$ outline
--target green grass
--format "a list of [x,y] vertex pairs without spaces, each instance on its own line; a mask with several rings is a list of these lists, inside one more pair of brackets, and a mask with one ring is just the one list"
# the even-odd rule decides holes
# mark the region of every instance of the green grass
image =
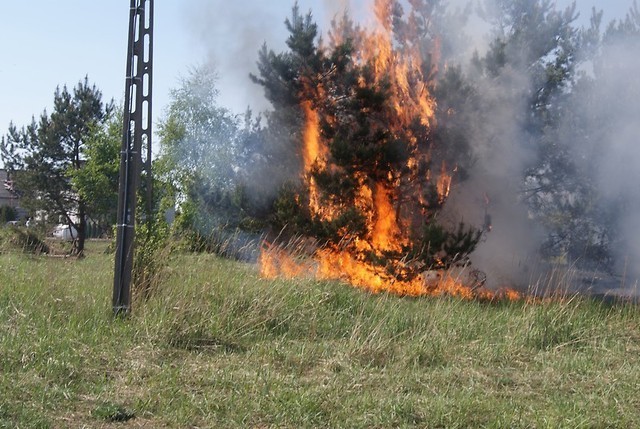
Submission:
[[111,318],[112,256],[102,252],[103,244],[91,243],[83,260],[38,257],[14,253],[0,254],[0,428],[236,427],[277,428],[329,427],[524,428],[640,428],[640,309],[629,305],[611,306],[581,298],[548,304],[466,302],[448,298],[413,299],[370,294],[333,282],[261,280],[252,266],[204,255],[173,254],[161,283],[146,302],[135,299],[132,316],[125,320]]

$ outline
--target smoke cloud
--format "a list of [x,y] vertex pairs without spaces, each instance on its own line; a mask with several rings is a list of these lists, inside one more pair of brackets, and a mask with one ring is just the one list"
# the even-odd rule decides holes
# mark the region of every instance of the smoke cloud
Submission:
[[[284,24],[285,19],[291,15],[292,2],[277,2],[255,1],[230,2],[218,0],[197,0],[190,3],[185,15],[185,23],[197,48],[203,49],[206,62],[213,64],[219,72],[219,84],[221,103],[234,112],[242,113],[249,107],[258,112],[269,109],[269,105],[263,96],[261,90],[249,80],[249,73],[256,73],[257,54],[264,43],[276,52],[284,51],[287,34]],[[362,9],[363,0],[308,0],[298,2],[301,11],[305,12],[311,11],[320,28],[327,30],[333,17],[348,11],[357,11]]]
[[[596,245],[608,246],[612,259],[605,265],[597,265],[597,261],[564,260],[564,265],[551,267],[549,260],[540,259],[540,247],[551,232],[535,221],[523,190],[523,172],[535,166],[540,156],[532,144],[532,136],[527,129],[527,116],[531,112],[527,92],[536,82],[535,68],[526,60],[528,47],[544,44],[533,36],[518,54],[522,60],[512,58],[496,78],[476,77],[476,86],[483,101],[482,109],[470,115],[468,134],[477,160],[470,174],[470,179],[459,184],[448,201],[447,213],[462,218],[472,224],[482,225],[478,220],[484,216],[484,224],[490,219],[492,231],[485,233],[485,240],[471,256],[473,264],[487,272],[489,285],[537,285],[544,288],[550,276],[561,271],[571,279],[560,286],[574,290],[627,295],[637,294],[637,282],[640,277],[640,188],[634,185],[640,180],[640,82],[637,76],[640,58],[629,53],[638,52],[640,41],[637,22],[635,32],[616,31],[611,27],[599,52],[593,57],[592,46],[585,45],[584,52],[576,52],[577,58],[592,58],[581,65],[584,74],[568,90],[574,92],[565,100],[557,99],[555,103],[564,103],[557,133],[548,132],[554,149],[567,154],[566,174],[573,174],[592,195],[584,204],[594,206],[575,211],[575,216],[584,215],[582,219],[571,218],[567,208],[567,222],[588,224]],[[542,199],[564,198],[571,205],[579,207],[577,191],[558,185],[555,189],[556,195],[541,195]],[[566,246],[582,244],[586,237],[572,236]],[[491,21],[491,7],[484,10],[484,18]],[[472,39],[486,39],[486,35],[472,34]],[[470,67],[467,72],[473,79],[475,71]]]
[[243,112],[249,105],[254,109],[260,111],[268,107],[267,103],[249,79],[249,73],[255,72],[257,53],[263,43],[267,42],[276,49],[284,47],[284,37],[277,37],[283,27],[284,14],[270,2],[251,2],[250,8],[245,2],[238,2],[197,0],[191,3],[186,12],[186,25],[194,40],[196,47],[204,50],[205,61],[212,64],[218,71],[221,103],[236,113]]
[[530,219],[527,206],[522,201],[523,172],[535,159],[535,154],[529,145],[529,137],[525,131],[525,121],[528,110],[526,94],[531,85],[531,76],[527,70],[508,65],[497,78],[474,76],[481,101],[481,110],[474,105],[466,117],[465,132],[472,148],[475,162],[469,173],[469,178],[455,186],[446,204],[445,212],[456,221],[460,220],[485,230],[483,241],[471,256],[472,264],[487,273],[487,287],[525,286],[536,280],[532,277],[540,274],[536,255],[542,241],[543,234],[539,227]]
[[[534,218],[523,193],[524,172],[537,164],[539,157],[529,127],[531,108],[529,101],[540,71],[528,60],[529,50],[543,43],[544,32],[532,32],[522,49],[506,53],[512,56],[498,74],[490,76],[480,73],[470,63],[475,53],[480,59],[489,51],[490,42],[500,35],[487,29],[498,22],[496,2],[486,2],[481,14],[464,0],[447,3],[447,23],[442,27],[451,29],[443,37],[443,63],[461,65],[465,76],[473,82],[481,103],[464,113],[466,124],[463,131],[471,143],[475,162],[468,172],[469,179],[455,184],[441,217],[442,222],[465,222],[486,230],[485,238],[471,257],[473,264],[487,273],[489,286],[519,285],[525,287],[547,275],[547,266],[537,255],[548,232]],[[622,36],[609,41],[590,64],[587,76],[596,80],[582,82],[579,95],[572,98],[564,109],[571,113],[561,117],[554,144],[569,152],[572,167],[589,174],[584,179],[592,181],[598,213],[608,214],[609,219],[596,218],[592,220],[609,226],[614,259],[611,273],[625,277],[624,287],[632,286],[640,275],[640,189],[636,186],[640,178],[640,85],[637,75],[640,64],[640,57],[629,53],[638,51],[638,35],[634,41]],[[267,2],[234,3],[197,0],[188,13],[188,24],[196,42],[206,49],[206,58],[215,64],[220,74],[221,104],[239,113],[249,105],[256,111],[269,109],[259,87],[250,82],[248,75],[256,72],[257,53],[264,42],[276,52],[285,50],[286,30],[282,24],[292,5]],[[299,1],[301,11],[312,10],[321,30],[326,33],[335,17],[347,11],[353,19],[366,25],[371,18],[370,1],[360,0]],[[611,276],[607,288],[622,286],[617,277]]]
[[[598,197],[597,204],[608,218],[601,220],[612,229],[612,247],[614,259],[613,272],[623,277],[624,286],[635,290],[640,274],[640,189],[637,185],[640,181],[640,81],[636,72],[640,66],[640,57],[630,54],[640,49],[640,35],[636,32],[631,34],[612,34],[605,38],[602,50],[593,62],[593,84],[585,85],[584,92],[570,107],[582,126],[580,133],[583,138],[569,139],[563,143],[576,154],[576,159],[583,170],[590,171]],[[576,122],[571,115],[563,125],[567,129],[574,127]]]

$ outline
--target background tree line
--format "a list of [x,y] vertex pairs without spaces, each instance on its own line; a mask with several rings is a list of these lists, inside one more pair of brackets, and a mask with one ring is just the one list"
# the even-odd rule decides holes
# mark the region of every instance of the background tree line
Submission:
[[[575,109],[579,105],[597,103],[598,92],[592,88],[607,85],[617,73],[627,73],[626,64],[614,61],[608,53],[622,41],[630,53],[639,51],[640,15],[636,2],[625,19],[614,22],[602,31],[602,13],[594,10],[589,28],[578,26],[575,5],[560,11],[551,0],[496,0],[484,2],[485,17],[491,28],[492,41],[487,52],[477,52],[470,61],[458,55],[458,47],[469,39],[463,28],[471,10],[453,11],[440,0],[413,0],[405,12],[402,2],[392,2],[394,43],[440,44],[441,56],[430,59],[431,89],[437,100],[436,118],[438,125],[429,136],[440,158],[460,167],[454,179],[457,185],[477,179],[472,175],[485,146],[498,145],[508,135],[527,156],[514,164],[509,178],[518,181],[519,197],[531,215],[546,231],[541,250],[546,254],[607,263],[612,257],[612,249],[623,239],[620,228],[625,201],[621,196],[604,195],[593,173],[599,157],[598,143],[607,137],[602,130],[608,127],[606,111]],[[218,230],[261,232],[270,227],[297,226],[298,230],[331,240],[337,228],[312,222],[295,199],[300,189],[300,143],[304,117],[301,107],[301,85],[314,76],[331,76],[330,86],[347,98],[332,115],[355,118],[355,122],[343,124],[343,128],[323,130],[332,140],[333,156],[345,166],[353,165],[353,141],[369,130],[357,128],[359,112],[372,111],[388,102],[385,92],[373,85],[353,97],[353,81],[366,81],[366,63],[360,70],[347,60],[355,47],[358,28],[347,15],[337,20],[327,38],[340,36],[342,43],[333,46],[322,39],[311,14],[302,14],[296,5],[286,23],[289,34],[286,51],[275,53],[265,45],[258,55],[258,73],[252,78],[264,91],[273,108],[262,115],[236,115],[218,104],[215,69],[205,65],[192,69],[171,94],[171,103],[159,125],[160,149],[154,163],[164,208],[172,206],[178,211],[174,229],[190,235],[195,248],[207,248],[207,240]],[[65,87],[55,91],[53,113],[43,112],[38,121],[19,129],[12,124],[2,140],[2,156],[30,213],[42,212],[61,217],[80,233],[75,252],[82,252],[87,215],[112,223],[114,214],[121,121],[111,102],[103,103],[101,93],[85,79],[70,91]],[[349,195],[349,175],[333,177],[318,170],[317,178],[334,197]],[[367,165],[392,164],[402,149],[390,152],[370,150],[359,161]],[[521,107],[509,113],[509,128],[504,117],[492,115],[505,100]],[[637,93],[629,90],[616,95],[632,106]],[[343,221],[357,231],[358,217],[344,213]],[[417,42],[406,39],[409,28],[418,34]],[[432,218],[437,225],[438,205],[433,203]],[[376,157],[376,163],[368,163],[366,156]],[[331,106],[315,106],[326,111]]]
[[71,253],[82,255],[87,231],[87,221],[90,216],[106,225],[113,225],[115,218],[115,208],[117,204],[117,184],[119,143],[121,126],[112,102],[103,102],[101,92],[85,78],[70,90],[65,86],[55,90],[52,114],[43,111],[37,120],[33,118],[32,123],[19,129],[13,123],[1,141],[1,153],[5,166],[10,173],[22,205],[33,219],[54,224],[63,223],[78,233]]

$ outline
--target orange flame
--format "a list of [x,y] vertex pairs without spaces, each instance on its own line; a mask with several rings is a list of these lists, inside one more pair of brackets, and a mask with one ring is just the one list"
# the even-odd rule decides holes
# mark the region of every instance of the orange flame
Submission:
[[437,181],[437,187],[438,199],[441,204],[446,200],[449,195],[451,187],[452,177],[447,171],[446,162],[442,161],[441,171]]
[[298,278],[310,274],[310,264],[302,258],[295,258],[293,253],[278,246],[274,246],[265,242],[258,258],[258,264],[260,268],[260,274],[263,278],[267,278],[271,279],[280,277],[288,279]]
[[374,202],[375,222],[372,233],[372,243],[375,250],[382,251],[393,251],[397,252],[401,251],[400,232],[395,210],[390,199],[390,192],[381,184],[377,182],[374,195]]
[[[406,274],[417,272],[413,262],[402,252],[411,244],[409,230],[424,223],[424,207],[428,206],[432,188],[421,185],[431,181],[430,170],[423,167],[431,161],[430,147],[419,147],[419,141],[426,142],[414,131],[416,122],[427,130],[436,126],[435,114],[436,102],[430,91],[429,83],[434,66],[425,63],[418,44],[407,43],[397,50],[393,32],[393,0],[374,0],[376,24],[373,30],[355,29],[359,45],[351,58],[355,64],[366,65],[372,69],[374,82],[364,82],[364,76],[359,83],[363,88],[372,84],[388,87],[390,112],[384,123],[387,132],[393,137],[401,136],[409,145],[410,156],[404,167],[398,167],[410,172],[408,179],[391,170],[386,178],[374,178],[355,173],[356,187],[354,206],[366,216],[364,232],[357,235],[345,233],[344,243],[314,247],[312,251],[297,253],[276,246],[264,245],[259,262],[262,275],[269,278],[281,276],[287,278],[311,275],[321,279],[341,280],[374,292],[386,291],[411,296],[444,294],[458,297],[492,299],[495,295],[470,281],[448,273],[439,273],[434,279],[428,267],[419,267],[424,273],[418,276]],[[328,101],[322,85],[305,85],[301,107],[304,118],[302,159],[303,163],[302,175],[308,187],[309,209],[312,216],[324,220],[332,220],[335,213],[342,209],[322,200],[320,190],[313,176],[314,169],[330,167],[339,172],[339,168],[332,164],[329,148],[321,133],[319,114],[310,100]],[[444,203],[451,189],[452,175],[443,161],[436,183],[438,204]],[[331,38],[334,44],[344,39],[338,34]],[[322,118],[330,123],[336,118]]]
[[261,275],[266,278],[276,278],[280,277],[288,279],[312,276],[319,279],[345,281],[354,286],[376,293],[389,292],[402,296],[450,296],[466,299],[492,300],[496,299],[517,300],[523,299],[523,295],[512,289],[504,289],[496,292],[483,288],[481,284],[475,284],[471,277],[465,276],[466,272],[453,272],[429,271],[409,281],[402,280],[389,274],[375,265],[361,259],[353,253],[330,248],[317,249],[312,257],[294,257],[292,253],[277,246],[263,246],[260,258]]
[[[305,125],[303,133],[304,146],[303,151],[304,173],[308,175],[316,162],[322,162],[321,157],[321,150],[318,114],[312,107],[310,101],[305,101],[302,106],[305,117]],[[318,191],[316,181],[311,177],[308,178],[309,190],[309,202],[311,213],[320,213],[320,204]]]
[[316,162],[321,160],[321,148],[319,126],[319,121],[317,111],[312,106],[310,101],[305,101],[302,106],[305,117],[305,123],[303,139],[304,139],[303,159],[305,172],[309,172],[315,163]]
[[303,169],[309,188],[309,208],[311,212],[319,216],[323,219],[327,219],[330,215],[329,211],[321,203],[318,188],[315,179],[311,176],[311,172],[315,165],[321,168],[326,164],[326,160],[328,153],[328,148],[323,143],[320,136],[319,122],[318,113],[313,107],[310,101],[304,101],[302,105],[305,121],[303,132],[303,140],[304,144],[303,151]]
[[392,103],[401,121],[400,126],[408,127],[415,117],[419,117],[422,124],[426,126],[435,125],[435,113],[436,101],[431,95],[425,83],[428,77],[423,74],[425,62],[418,46],[408,47],[400,51],[394,50],[392,26],[392,17],[393,2],[389,0],[376,0],[374,6],[376,21],[375,29],[369,34],[363,34],[363,44],[359,59],[363,62],[372,62],[375,75],[379,81],[388,78],[392,86]]

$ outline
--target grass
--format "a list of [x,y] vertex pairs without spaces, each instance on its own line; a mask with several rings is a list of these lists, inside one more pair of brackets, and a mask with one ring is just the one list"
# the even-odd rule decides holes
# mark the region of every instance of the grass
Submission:
[[127,320],[112,319],[110,306],[113,268],[112,255],[103,253],[104,243],[91,243],[83,260],[37,257],[10,252],[0,253],[0,428],[75,428],[168,427],[291,428],[342,427],[356,428],[415,427],[440,428],[618,428],[640,427],[640,312],[631,305],[611,305],[580,298],[544,304],[468,302],[449,298],[400,298],[383,294],[372,295],[335,282],[261,280],[253,266],[205,255],[173,254],[161,283],[148,300],[135,299],[132,315]]

